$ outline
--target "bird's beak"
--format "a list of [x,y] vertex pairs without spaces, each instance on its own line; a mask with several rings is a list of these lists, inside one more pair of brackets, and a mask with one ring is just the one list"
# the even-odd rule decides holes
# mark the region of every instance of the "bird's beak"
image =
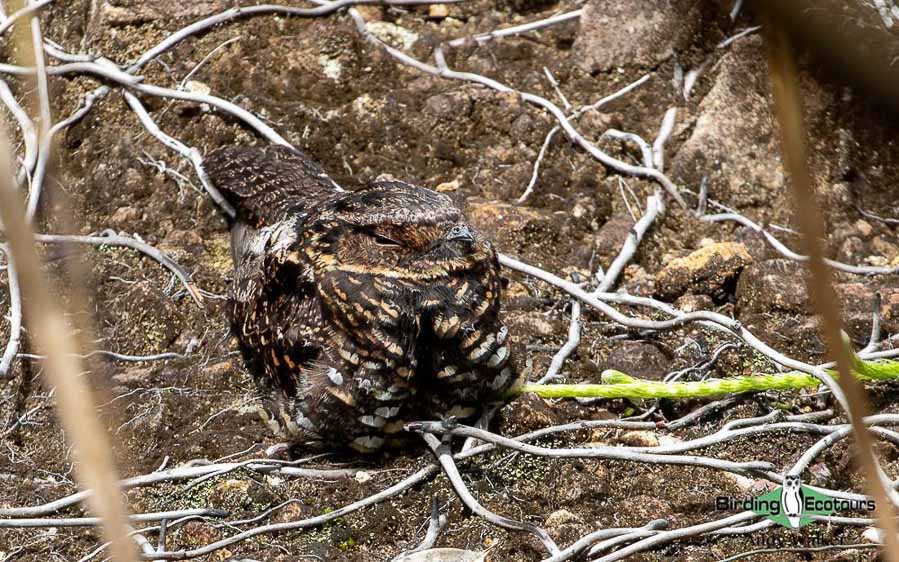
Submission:
[[449,240],[459,240],[471,243],[475,242],[475,238],[473,233],[468,226],[462,225],[454,228],[447,238]]

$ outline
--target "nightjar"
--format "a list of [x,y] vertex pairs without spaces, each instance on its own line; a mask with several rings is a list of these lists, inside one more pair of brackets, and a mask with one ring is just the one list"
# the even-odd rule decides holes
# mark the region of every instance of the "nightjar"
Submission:
[[395,180],[378,180],[358,191],[340,192],[324,171],[301,152],[284,147],[220,149],[206,157],[204,165],[211,181],[238,211],[230,228],[235,274],[230,311],[232,328],[238,338],[245,363],[264,393],[264,416],[271,428],[299,442],[371,452],[407,441],[403,426],[407,421],[449,418],[471,420],[489,404],[499,401],[518,376],[511,359],[508,331],[499,318],[502,283],[495,248],[468,225],[462,213],[446,195]]

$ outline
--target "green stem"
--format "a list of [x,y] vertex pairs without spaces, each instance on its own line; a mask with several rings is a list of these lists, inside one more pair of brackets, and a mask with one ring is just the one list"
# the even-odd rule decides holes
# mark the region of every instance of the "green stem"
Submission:
[[[729,394],[777,390],[797,390],[821,386],[821,381],[812,375],[796,371],[776,374],[762,374],[721,379],[709,379],[702,381],[672,382],[668,383],[635,378],[617,371],[609,370],[602,374],[603,384],[526,384],[510,389],[508,397],[516,397],[529,392],[545,398],[619,398],[642,399],[708,397]],[[857,379],[864,382],[892,380],[899,380],[899,361],[885,361],[875,362],[863,361],[854,355],[854,373]],[[837,379],[838,373],[828,369],[827,373]]]

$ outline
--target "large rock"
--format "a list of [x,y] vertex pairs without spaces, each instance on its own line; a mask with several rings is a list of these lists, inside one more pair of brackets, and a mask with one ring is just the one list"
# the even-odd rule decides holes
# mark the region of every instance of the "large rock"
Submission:
[[744,267],[752,262],[752,258],[743,244],[729,242],[708,244],[685,257],[671,260],[656,274],[656,291],[662,298],[673,299],[688,291],[699,294],[703,294],[720,299],[726,297],[732,284]]
[[520,434],[551,426],[560,423],[560,417],[548,402],[535,394],[528,394],[523,395],[514,402],[503,408],[500,412],[499,425],[504,434]]
[[[736,310],[738,319],[768,342],[778,346],[799,347],[801,342],[805,342],[806,351],[823,351],[823,346],[817,333],[818,327],[813,306],[805,282],[806,273],[802,264],[788,259],[776,259],[750,265],[741,275],[737,287],[737,305]],[[874,278],[870,280],[859,280],[836,284],[835,289],[841,308],[844,327],[857,347],[867,342],[870,331],[876,296],[879,292],[881,298],[879,311],[885,335],[899,332],[899,288],[887,286],[897,284],[893,278]]]
[[656,380],[660,380],[669,372],[671,365],[671,359],[657,347],[649,343],[624,341],[618,344],[613,348],[605,362],[603,368],[617,370],[637,378]]
[[751,265],[745,268],[738,281],[736,293],[736,315],[743,325],[768,344],[786,353],[806,359],[820,356],[825,351],[818,334],[818,324],[810,311],[811,304],[805,284],[802,264],[788,259],[775,259]]
[[756,205],[776,207],[776,201],[772,201],[772,196],[784,196],[783,208],[788,209],[789,201],[785,198],[783,165],[779,153],[777,137],[773,130],[764,50],[760,36],[738,40],[720,60],[719,69],[712,88],[699,105],[699,114],[691,135],[677,152],[671,163],[672,175],[685,183],[696,184],[703,175],[708,175],[713,197],[737,207]]
[[899,333],[899,288],[886,288],[880,290],[881,300],[881,305],[880,312],[882,317],[884,330],[890,333]]
[[774,259],[751,265],[744,270],[739,279],[736,292],[738,313],[751,312],[760,313],[783,312],[795,314],[807,314],[809,310],[809,298],[805,283],[803,266],[796,261],[785,259]]
[[696,32],[700,21],[698,3],[691,0],[592,0],[585,6],[581,21],[581,26],[574,47],[578,64],[588,72],[598,73],[624,66],[634,66],[645,67],[654,66],[670,57],[674,51],[684,49]]
[[899,289],[891,287],[883,287],[879,282],[877,287],[872,287],[860,282],[838,284],[836,291],[842,307],[844,324],[846,329],[857,343],[865,342],[870,333],[873,312],[875,305],[876,293],[881,296],[879,311],[882,322],[882,329],[885,335],[899,333]]
[[617,256],[632,230],[634,225],[634,221],[628,214],[622,213],[618,213],[611,216],[598,231],[594,239],[594,246],[597,257],[603,267],[608,267]]
[[472,225],[504,252],[512,255],[527,256],[528,263],[552,271],[559,271],[574,263],[586,263],[590,255],[585,233],[589,219],[586,215],[578,219],[572,217],[570,212],[549,212],[545,209],[513,205],[504,202],[488,201],[478,198],[468,198],[466,205],[466,213]]

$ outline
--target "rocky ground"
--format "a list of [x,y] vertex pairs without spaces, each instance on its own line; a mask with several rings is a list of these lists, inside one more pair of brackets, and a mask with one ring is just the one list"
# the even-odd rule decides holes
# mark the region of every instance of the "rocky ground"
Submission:
[[[402,65],[364,41],[345,12],[317,19],[262,16],[237,20],[182,43],[144,71],[146,82],[174,87],[205,58],[187,86],[231,100],[256,114],[317,160],[344,186],[352,189],[384,173],[449,193],[465,206],[473,224],[493,238],[501,251],[563,276],[576,271],[586,278],[611,263],[629,232],[654,183],[614,173],[558,134],[547,150],[533,196],[517,205],[554,118],[511,94],[500,94],[471,83],[437,78]],[[89,377],[103,395],[101,412],[109,422],[124,476],[140,474],[193,459],[250,458],[276,442],[255,416],[253,388],[230,337],[224,310],[231,272],[226,223],[202,192],[190,166],[147,134],[118,93],[112,93],[61,137],[59,173],[43,211],[45,232],[115,230],[140,236],[191,270],[196,285],[211,294],[199,308],[158,265],[127,249],[92,250],[73,261],[74,248],[47,248],[55,274],[75,260],[88,272],[87,296],[98,348],[127,354],[180,353],[183,359],[140,363],[94,360]],[[711,197],[762,224],[790,225],[791,209],[775,128],[762,38],[753,33],[719,49],[717,43],[758,22],[749,10],[731,22],[727,6],[691,0],[590,0],[582,18],[524,35],[448,50],[448,64],[559,101],[543,70],[549,69],[573,107],[591,103],[648,73],[647,84],[577,121],[581,133],[624,161],[640,162],[633,146],[599,137],[609,127],[637,133],[652,142],[667,109],[677,107],[677,121],[666,151],[666,171],[676,184],[695,192],[706,175]],[[704,223],[669,200],[666,213],[649,232],[619,286],[635,295],[655,296],[686,310],[713,310],[735,318],[775,348],[802,360],[821,360],[823,352],[799,264],[778,254],[757,232],[731,223]],[[712,519],[715,496],[748,494],[745,483],[709,470],[587,460],[560,461],[500,452],[463,465],[465,480],[482,503],[498,513],[539,523],[562,545],[600,527],[644,524],[660,517],[679,527]],[[850,83],[839,81],[810,53],[800,64],[813,175],[827,215],[829,256],[849,264],[899,266],[894,185],[899,177],[895,115]],[[465,510],[441,476],[402,495],[319,528],[259,537],[202,559],[381,561],[416,545],[424,535],[432,495],[438,495],[450,522],[438,545],[488,551],[496,561],[540,560],[544,552],[533,538],[500,530]],[[378,491],[432,460],[426,453],[413,452],[376,459],[334,459],[372,476],[329,481],[275,479],[238,471],[192,488],[171,484],[133,490],[127,496],[134,512],[210,505],[228,510],[232,519],[250,517],[290,498],[298,500],[271,517],[288,522],[327,512]],[[27,396],[20,381],[38,372],[37,364],[0,383],[0,422],[26,417],[14,431],[0,433],[0,507],[35,505],[73,492],[70,455],[46,395],[37,384]],[[132,60],[171,31],[237,3],[229,1],[60,0],[44,13],[45,33],[69,50],[101,53],[121,62]],[[584,307],[582,343],[561,371],[570,382],[596,382],[607,367],[650,378],[705,361],[723,340],[697,325],[662,334],[635,334]],[[579,7],[569,0],[475,0],[440,8],[359,8],[382,37],[426,61],[440,42],[534,20]],[[530,278],[511,272],[504,309],[513,339],[526,345],[535,373],[542,373],[567,336],[570,308],[567,296]],[[234,120],[204,106],[142,97],[162,128],[205,153],[221,146],[265,142]],[[838,274],[838,287],[849,333],[858,348],[866,344],[877,292],[885,333],[899,333],[899,276]],[[510,435],[571,420],[609,418],[641,412],[648,404],[611,401],[585,404],[526,396],[501,410],[495,430]],[[0,530],[0,560],[75,560],[97,545],[97,531],[56,528],[33,531]],[[796,414],[829,407],[830,398],[814,394],[753,395],[675,435],[683,439],[708,434],[732,419],[766,414],[775,408]],[[766,460],[787,468],[815,439],[784,434],[716,447],[708,454],[732,460]],[[644,555],[640,559],[710,560],[753,549],[753,536],[682,542]],[[819,458],[819,484],[841,489],[859,487],[850,448],[844,443]],[[583,430],[542,444],[650,444],[659,435]],[[773,368],[744,345],[723,352],[712,375],[729,376]],[[72,77],[50,81],[55,114],[68,115],[96,83]],[[766,530],[765,541],[860,542],[860,529],[818,526],[798,539],[784,530]],[[228,533],[210,522],[193,522],[172,532],[169,549],[199,547]],[[883,384],[872,392],[876,412],[896,412],[895,387]],[[657,419],[673,419],[699,406],[701,401],[663,402]],[[871,550],[809,555],[811,559],[868,560]],[[896,446],[884,445],[879,451],[892,477],[899,475]],[[703,71],[686,100],[678,76],[700,67]],[[798,238],[788,231],[774,230],[779,239],[798,251]],[[9,306],[6,290],[0,292],[0,310]],[[8,323],[2,322],[0,341],[8,339]]]

